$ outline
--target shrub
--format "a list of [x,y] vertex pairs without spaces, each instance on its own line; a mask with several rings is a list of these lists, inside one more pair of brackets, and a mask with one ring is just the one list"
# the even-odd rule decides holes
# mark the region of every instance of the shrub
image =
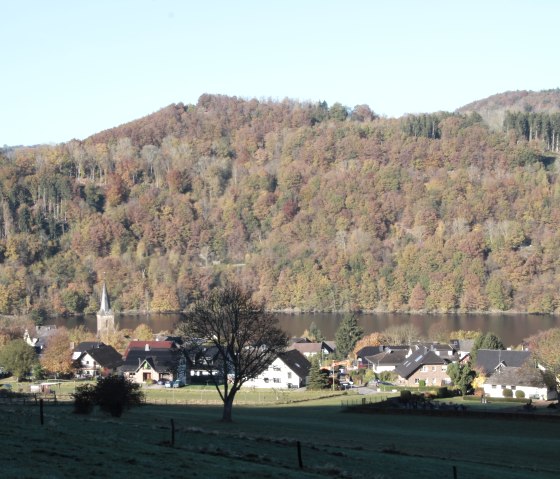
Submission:
[[77,386],[76,391],[72,396],[74,399],[74,413],[79,414],[88,414],[92,412],[94,406],[96,401],[95,396],[95,390],[94,386],[90,384]]
[[511,390],[512,389],[506,388],[502,390],[502,394],[504,398],[512,398],[513,396],[513,391]]
[[521,399],[525,398],[525,392],[521,390],[516,390],[515,395],[516,398]]
[[108,377],[99,379],[96,385],[84,385],[76,387],[76,392],[72,395],[74,399],[74,413],[81,414],[89,414],[93,409],[94,405],[98,405],[102,411],[108,412],[114,417],[120,417],[124,409],[141,403],[144,395],[140,390],[140,385],[132,383],[123,377],[115,376]]
[[412,398],[412,394],[411,391],[407,390],[401,390],[400,393],[400,401],[404,403],[408,403],[411,399]]
[[96,401],[102,411],[108,412],[114,417],[120,417],[125,407],[129,408],[134,405],[138,405],[142,402],[143,394],[140,390],[140,385],[131,382],[120,376],[107,376],[109,377],[99,379],[95,389]]
[[448,388],[446,387],[438,387],[435,391],[436,396],[439,398],[444,398],[448,397]]
[[426,387],[426,381],[424,379],[420,379],[418,383],[419,387],[424,388]]

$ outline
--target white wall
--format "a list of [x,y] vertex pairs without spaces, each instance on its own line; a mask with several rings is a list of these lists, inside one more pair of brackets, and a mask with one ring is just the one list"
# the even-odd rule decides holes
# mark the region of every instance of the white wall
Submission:
[[244,387],[266,388],[287,389],[290,383],[292,388],[298,388],[300,383],[300,378],[289,368],[285,364],[280,358],[276,358],[266,370],[256,378],[247,381],[244,385]]
[[[547,387],[537,388],[539,387],[520,386],[516,386],[513,392],[513,396],[515,399],[515,392],[520,390],[525,393],[525,398],[528,399],[537,396],[541,399],[549,400],[553,400],[557,398],[557,393],[554,391],[549,391]],[[494,387],[489,384],[484,384],[483,387],[485,396],[490,397],[499,398],[503,398],[503,390],[502,386],[498,385]],[[511,389],[511,386],[506,386],[510,389]]]

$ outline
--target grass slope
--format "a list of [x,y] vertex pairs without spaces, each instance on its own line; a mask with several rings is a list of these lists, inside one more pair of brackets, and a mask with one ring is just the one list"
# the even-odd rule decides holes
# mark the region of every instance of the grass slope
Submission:
[[[221,411],[219,406],[186,405],[180,406],[146,405],[126,412],[122,418],[114,419],[97,412],[90,416],[72,415],[70,404],[45,405],[45,425],[39,425],[39,407],[0,403],[0,449],[3,459],[2,478],[124,477],[149,478],[161,475],[179,475],[187,477],[224,478],[289,478],[294,477],[416,478],[453,477],[452,468],[456,465],[459,478],[492,478],[559,477],[560,465],[556,453],[560,445],[557,421],[543,421],[360,414],[344,413],[340,406],[340,396],[292,404],[264,406],[235,406],[233,424],[224,424],[218,421]],[[301,442],[304,470],[298,468],[296,441]],[[171,446],[171,418],[176,426],[175,445]]]

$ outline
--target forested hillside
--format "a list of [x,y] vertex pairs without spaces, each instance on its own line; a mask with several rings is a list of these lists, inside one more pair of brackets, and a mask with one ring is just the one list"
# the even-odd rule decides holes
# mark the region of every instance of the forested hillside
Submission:
[[534,91],[521,90],[515,91],[511,91],[490,96],[490,97],[473,102],[458,109],[457,112],[467,114],[474,112],[479,113],[488,124],[494,129],[501,130],[503,123],[508,112],[530,113],[534,114],[539,113],[560,113],[560,89],[550,89],[552,90]]
[[0,313],[8,314],[76,313],[96,310],[104,274],[117,310],[169,311],[183,309],[199,294],[226,277],[234,277],[253,288],[269,309],[334,310],[524,311],[553,312],[560,309],[560,182],[555,154],[543,135],[526,135],[515,126],[498,131],[490,129],[479,114],[442,113],[393,119],[379,118],[364,104],[350,110],[339,104],[261,101],[203,94],[196,105],[171,105],[152,115],[80,141],[65,144],[3,151],[0,161]]

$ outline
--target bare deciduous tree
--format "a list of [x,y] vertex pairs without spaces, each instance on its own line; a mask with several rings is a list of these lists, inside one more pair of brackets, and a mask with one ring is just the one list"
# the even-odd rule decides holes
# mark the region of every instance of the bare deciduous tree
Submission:
[[253,301],[250,293],[236,284],[229,284],[222,288],[215,289],[194,304],[192,308],[178,328],[179,332],[186,340],[186,344],[198,344],[202,341],[212,346],[215,352],[211,362],[202,365],[210,376],[224,404],[222,420],[231,423],[233,402],[236,394],[248,379],[254,378],[264,371],[280,352],[284,351],[287,345],[287,336],[277,325],[277,319],[264,310],[264,304]]

